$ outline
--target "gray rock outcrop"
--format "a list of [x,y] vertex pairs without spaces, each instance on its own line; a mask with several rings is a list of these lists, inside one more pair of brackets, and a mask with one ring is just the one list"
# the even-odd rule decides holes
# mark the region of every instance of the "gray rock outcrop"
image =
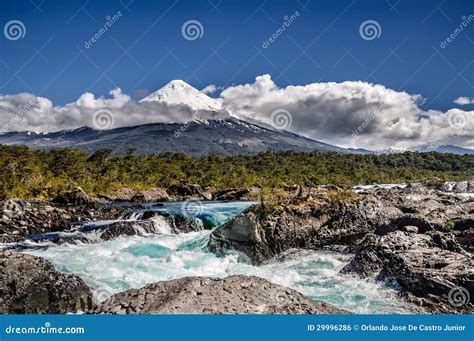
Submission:
[[259,277],[238,275],[220,279],[205,277],[186,277],[178,279],[150,284],[140,289],[131,289],[114,295],[103,303],[95,312],[111,314],[339,314],[348,312],[323,302],[312,300],[297,291],[277,285]]
[[30,255],[5,251],[0,254],[0,314],[56,314],[75,313],[79,311],[88,312],[94,308],[94,304],[91,291],[85,283],[78,276],[62,274],[56,271],[51,263],[41,258]]

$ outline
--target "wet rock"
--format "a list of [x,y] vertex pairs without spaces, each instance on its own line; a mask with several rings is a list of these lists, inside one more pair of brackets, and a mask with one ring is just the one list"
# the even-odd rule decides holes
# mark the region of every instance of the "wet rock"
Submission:
[[85,191],[80,188],[77,188],[72,191],[66,192],[59,195],[55,197],[52,201],[53,203],[63,205],[83,205],[88,203],[92,200],[90,198]]
[[431,231],[446,231],[446,227],[456,221],[472,219],[474,211],[474,203],[459,197],[424,188],[420,189],[381,189],[359,192],[355,198],[345,195],[343,191],[329,192],[323,195],[307,190],[304,198],[295,197],[281,204],[273,205],[255,205],[230,221],[217,228],[212,232],[208,246],[211,252],[223,252],[234,249],[244,252],[254,263],[258,264],[291,248],[301,248],[314,249],[333,244],[351,245],[368,233],[375,233],[382,236],[398,230],[409,231],[413,233],[425,233]]
[[41,258],[29,255],[6,251],[0,254],[0,314],[56,314],[75,313],[79,311],[88,312],[94,308],[94,304],[91,291],[85,283],[77,276],[58,273],[49,262]]
[[424,306],[429,307],[431,302],[444,302],[445,313],[459,313],[474,307],[469,303],[461,307],[456,307],[449,303],[449,296],[451,291],[459,287],[465,288],[473,298],[474,292],[474,261],[470,255],[463,250],[451,233],[444,233],[433,231],[422,234],[416,234],[399,231],[395,231],[382,236],[371,234],[367,235],[361,244],[357,246],[354,258],[341,272],[346,273],[356,273],[363,277],[374,277],[379,279],[396,281],[411,300],[416,301],[414,297],[420,298],[419,302],[423,302]]
[[109,225],[101,235],[100,238],[104,240],[109,240],[114,239],[120,236],[133,236],[137,235],[139,236],[143,236],[151,234],[163,232],[156,223],[150,220],[144,221],[118,221],[113,223]]
[[103,303],[95,312],[110,314],[122,314],[126,313],[135,314],[340,314],[348,312],[320,301],[315,301],[294,290],[277,285],[259,277],[238,275],[220,279],[205,277],[186,277],[174,280],[154,283],[139,289],[132,289],[114,295]]
[[201,221],[193,217],[181,216],[174,216],[164,213],[160,213],[152,211],[145,211],[139,220],[124,220],[115,222],[109,225],[101,235],[101,239],[106,240],[110,240],[122,236],[135,236],[133,235],[144,236],[154,234],[187,233],[188,232],[199,231],[203,229],[203,225]]

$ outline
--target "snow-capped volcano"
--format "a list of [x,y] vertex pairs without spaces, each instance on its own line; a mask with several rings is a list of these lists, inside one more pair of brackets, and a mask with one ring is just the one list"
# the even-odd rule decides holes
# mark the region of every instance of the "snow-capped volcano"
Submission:
[[210,97],[201,92],[185,82],[181,80],[173,80],[155,92],[144,98],[139,102],[151,102],[155,101],[160,102],[164,102],[168,104],[183,104],[188,106],[194,110],[200,110],[217,111],[221,109],[219,103]]

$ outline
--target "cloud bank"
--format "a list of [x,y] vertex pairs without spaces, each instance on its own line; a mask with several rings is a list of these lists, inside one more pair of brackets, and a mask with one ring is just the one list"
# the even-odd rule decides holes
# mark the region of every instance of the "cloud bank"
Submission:
[[[345,147],[377,149],[392,147],[407,148],[424,144],[452,144],[474,149],[474,112],[454,108],[444,112],[436,110],[422,110],[420,106],[424,100],[422,96],[393,90],[380,85],[357,81],[314,83],[302,86],[277,87],[269,75],[261,75],[252,83],[228,87],[222,91],[217,99],[222,105],[224,112],[197,113],[185,105],[170,105],[158,102],[136,102],[118,88],[111,91],[109,98],[97,97],[90,93],[84,93],[77,101],[56,107],[49,99],[26,93],[14,95],[0,95],[0,132],[21,131],[49,132],[86,126],[103,129],[159,122],[187,122],[195,118],[214,119],[228,117],[228,113],[243,119],[251,119],[315,139]],[[204,94],[216,91],[216,86],[211,85],[201,90]],[[465,102],[461,96],[456,103],[461,104]]]
[[[229,87],[221,93],[222,106],[242,118],[249,117],[276,126],[281,124],[275,120],[285,114],[291,116],[283,121],[290,124],[284,127],[288,130],[305,136],[346,147],[385,148],[391,147],[404,148],[430,143],[454,144],[470,148],[474,147],[474,111],[465,111],[458,109],[451,109],[446,112],[434,110],[423,111],[420,107],[424,100],[422,96],[399,92],[376,84],[348,81],[340,83],[328,82],[281,88],[276,85],[268,74],[256,78],[254,83]],[[278,111],[281,115],[275,115]]]

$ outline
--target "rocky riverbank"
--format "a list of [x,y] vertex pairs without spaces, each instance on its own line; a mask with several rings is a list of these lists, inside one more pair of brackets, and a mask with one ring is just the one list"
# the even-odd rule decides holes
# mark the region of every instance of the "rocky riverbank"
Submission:
[[[214,229],[208,241],[208,249],[218,254],[236,250],[247,255],[253,264],[262,264],[291,249],[309,249],[336,248],[354,256],[341,272],[346,274],[395,283],[400,289],[400,297],[419,306],[424,311],[439,313],[473,313],[474,271],[473,251],[474,219],[473,182],[454,184],[412,184],[390,188],[362,187],[352,190],[329,186],[306,188],[299,186],[285,186],[269,196],[272,200],[260,201],[226,223]],[[141,289],[134,289],[114,295],[100,306],[94,302],[89,287],[78,277],[57,272],[49,262],[40,258],[5,250],[0,257],[0,295],[0,310],[6,313],[62,313],[78,311],[104,313],[344,313],[339,309],[308,298],[296,291],[276,285],[258,277],[234,276],[218,280],[204,277],[190,277],[150,284]],[[206,192],[193,185],[185,185],[163,191],[158,189],[142,192],[124,190],[112,197],[103,195],[92,198],[79,189],[64,194],[50,201],[7,200],[0,205],[0,243],[20,243],[28,237],[30,242],[41,241],[43,233],[69,230],[75,226],[82,226],[81,233],[69,235],[52,242],[92,242],[82,239],[88,228],[99,230],[97,243],[123,236],[161,234],[165,225],[168,233],[187,233],[213,227],[208,221],[193,217],[165,214],[147,208],[144,203],[152,201],[149,205],[163,205],[156,201],[191,200],[229,200],[258,197],[256,188]],[[124,209],[122,201],[129,201],[140,208],[139,212]],[[102,227],[92,224],[99,221],[110,221]],[[39,288],[30,283],[41,283]]]
[[[356,252],[354,258],[344,271],[385,281],[394,281],[400,286],[402,297],[430,311],[440,313],[460,313],[473,312],[474,282],[474,262],[472,256],[472,235],[474,228],[474,201],[468,197],[454,194],[452,190],[443,190],[411,185],[406,188],[378,189],[362,189],[357,194],[319,190],[288,198],[285,202],[274,205],[255,205],[213,231],[207,247],[214,252],[225,252],[230,249],[243,252],[256,264],[261,264],[292,248],[313,249],[343,245],[348,253]],[[457,291],[465,296],[452,298]],[[472,183],[464,188],[472,188]]]

